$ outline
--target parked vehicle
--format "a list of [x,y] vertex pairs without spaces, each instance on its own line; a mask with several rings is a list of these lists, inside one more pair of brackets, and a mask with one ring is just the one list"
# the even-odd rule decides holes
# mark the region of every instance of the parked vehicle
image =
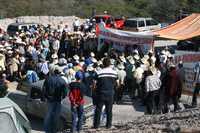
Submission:
[[102,21],[105,23],[105,27],[110,28],[122,29],[124,21],[122,18],[116,18],[116,19],[110,15],[97,15],[93,17],[96,21],[97,25],[98,24]]
[[200,37],[195,37],[197,38],[194,38],[186,40],[180,40],[177,44],[177,50],[194,51],[196,52],[200,51],[200,44],[199,46],[200,42]]
[[112,16],[110,15],[97,15],[92,18],[96,20],[96,24],[102,23],[101,22],[102,20],[105,24],[105,27],[110,28],[114,27],[114,20]]
[[121,17],[116,18],[114,19],[115,23],[115,27],[117,27],[117,29],[123,29],[124,25],[125,19]]
[[38,25],[39,24],[33,23],[11,23],[13,24],[9,24],[7,28],[7,33],[12,36],[13,35],[17,32],[21,31],[22,30],[26,32],[28,30],[32,27],[36,28]]
[[[44,118],[47,111],[47,102],[45,101],[41,101],[42,96],[42,88],[44,81],[45,80],[41,80],[37,82],[32,84],[21,83],[17,90],[8,94],[8,97],[17,103],[21,108],[24,112],[40,118]],[[59,127],[58,125],[59,130],[63,130],[67,128],[71,125],[71,105],[67,96],[66,98],[62,100],[61,105],[62,105],[61,108],[60,120],[58,123]],[[86,100],[86,104],[85,102],[84,109],[85,119],[89,118],[93,113],[94,108],[92,104],[92,99],[86,96],[85,98]],[[20,89],[21,87],[22,89],[22,90]]]
[[19,106],[12,101],[8,98],[0,98],[0,131],[2,133],[31,133],[31,128],[30,123],[26,116],[23,112],[19,107]]
[[144,31],[157,30],[161,28],[161,24],[159,23],[155,20],[151,18],[130,18],[126,20],[125,19],[124,26],[123,30],[134,31],[141,32],[139,31]]

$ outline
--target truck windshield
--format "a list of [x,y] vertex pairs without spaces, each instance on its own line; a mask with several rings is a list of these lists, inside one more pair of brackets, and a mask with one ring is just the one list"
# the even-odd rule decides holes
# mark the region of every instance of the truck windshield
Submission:
[[8,26],[7,31],[15,32],[18,31],[18,27],[13,25],[9,25],[11,26]]
[[124,26],[127,27],[137,27],[137,21],[135,20],[129,20],[125,21],[125,22]]

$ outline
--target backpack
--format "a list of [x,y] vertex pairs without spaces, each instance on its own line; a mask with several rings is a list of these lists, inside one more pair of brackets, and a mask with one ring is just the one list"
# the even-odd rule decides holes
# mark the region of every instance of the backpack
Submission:
[[46,95],[47,99],[52,100],[54,100],[54,99],[59,92],[59,90],[58,86],[59,88],[58,84],[60,83],[58,79],[58,77],[49,77],[51,78],[47,78],[44,83],[45,91],[45,97]]
[[39,79],[36,72],[31,70],[28,70],[26,75],[26,79],[29,83],[33,83],[38,81]]

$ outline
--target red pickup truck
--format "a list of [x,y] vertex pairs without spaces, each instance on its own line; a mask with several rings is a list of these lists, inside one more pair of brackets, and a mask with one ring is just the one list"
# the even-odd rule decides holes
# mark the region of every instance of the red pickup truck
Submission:
[[102,20],[105,24],[105,27],[110,28],[122,29],[124,24],[124,19],[122,18],[114,18],[110,15],[95,15],[93,18],[95,19],[97,24],[99,24]]

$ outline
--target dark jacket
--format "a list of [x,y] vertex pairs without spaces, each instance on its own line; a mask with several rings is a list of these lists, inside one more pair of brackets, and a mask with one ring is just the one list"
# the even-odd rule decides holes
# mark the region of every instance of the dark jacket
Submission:
[[67,94],[67,85],[65,81],[63,81],[65,80],[60,77],[62,76],[57,75],[53,75],[51,76],[50,76],[45,80],[43,88],[43,92],[45,99],[46,97],[48,101],[51,102],[61,102],[61,101]]
[[114,91],[116,86],[117,72],[115,71],[111,68],[105,68],[101,70],[97,73],[97,84],[96,95],[99,96],[109,97],[114,95]]
[[176,71],[176,69],[175,69],[171,71],[170,70],[167,82],[167,90],[168,96],[177,96],[178,95],[181,88],[181,81],[179,76]]

